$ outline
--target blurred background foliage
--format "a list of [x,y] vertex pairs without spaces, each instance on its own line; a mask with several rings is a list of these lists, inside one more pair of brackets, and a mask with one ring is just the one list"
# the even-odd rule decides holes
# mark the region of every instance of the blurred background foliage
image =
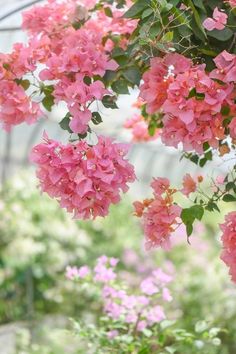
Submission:
[[104,254],[121,259],[119,269],[125,275],[129,271],[136,278],[143,272],[158,266],[169,268],[174,275],[174,280],[170,287],[174,298],[169,308],[168,319],[177,319],[178,327],[190,332],[196,330],[204,332],[209,326],[223,328],[219,336],[221,343],[214,343],[211,349],[202,349],[195,352],[219,354],[234,354],[236,350],[236,311],[235,302],[236,290],[229,277],[225,266],[219,258],[220,248],[218,222],[222,221],[223,215],[208,216],[203,225],[198,224],[188,245],[183,228],[179,230],[173,238],[173,248],[169,253],[158,249],[148,253],[142,248],[143,240],[142,230],[136,219],[132,217],[132,204],[130,200],[125,199],[118,205],[112,207],[110,215],[104,219],[98,219],[92,222],[79,222],[72,219],[70,215],[59,208],[56,202],[39,193],[32,172],[23,172],[9,180],[1,192],[0,207],[1,212],[0,225],[0,320],[1,324],[22,322],[17,333],[16,353],[39,354],[81,353],[78,339],[65,330],[71,326],[67,318],[83,319],[93,322],[100,310],[94,298],[83,295],[75,284],[65,279],[65,269],[67,265],[94,265],[95,259]]

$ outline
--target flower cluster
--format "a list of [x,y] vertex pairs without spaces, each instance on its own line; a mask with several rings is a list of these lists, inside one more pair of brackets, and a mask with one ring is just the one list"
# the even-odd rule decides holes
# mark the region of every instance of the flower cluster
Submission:
[[[236,56],[223,51],[215,60],[217,68],[210,73],[206,73],[205,65],[193,65],[191,61],[180,55],[176,54],[170,54],[163,58],[153,58],[151,62],[151,69],[143,75],[144,83],[141,87],[141,96],[147,103],[147,109],[148,113],[154,113],[159,110],[163,113],[163,119],[162,140],[166,145],[176,147],[182,142],[185,151],[190,151],[194,150],[199,153],[203,153],[203,144],[207,142],[214,148],[218,148],[220,140],[225,139],[225,130],[223,124],[222,108],[226,106],[234,111],[235,107],[232,82],[235,80],[235,75],[233,70],[233,66]],[[215,80],[213,80],[220,77],[226,79],[223,84]],[[224,60],[225,56],[228,61]]]
[[[88,11],[97,3],[92,0],[77,2],[73,0],[63,1],[49,0],[46,4],[35,6],[23,13],[23,19],[22,28],[27,31],[30,37],[26,45],[15,43],[12,53],[0,56],[0,81],[10,81],[9,86],[13,85],[16,80],[20,81],[25,80],[24,76],[30,74],[29,79],[34,81],[34,85],[38,88],[38,95],[44,94],[49,100],[43,87],[51,84],[53,89],[49,98],[53,103],[66,102],[70,115],[70,128],[74,133],[83,134],[88,131],[88,124],[92,117],[89,107],[94,100],[102,100],[105,94],[109,94],[101,79],[107,70],[115,70],[119,67],[115,61],[109,59],[109,49],[103,40],[106,24],[108,31],[121,35],[127,36],[135,29],[136,21],[129,21],[122,18],[123,11],[117,10],[113,18],[106,17],[100,19],[102,10],[98,11],[95,15],[89,18]],[[6,110],[0,96],[0,105],[3,106],[1,119],[4,126],[8,129],[13,125],[19,124],[24,121],[31,122],[41,115],[40,109],[36,110],[36,102],[33,105],[21,86],[10,98],[14,105],[19,105],[19,111],[25,112],[25,116],[17,114],[12,110],[12,114],[5,115]],[[21,103],[22,97],[17,98],[21,89],[21,96],[25,95],[25,100],[29,100],[29,108]],[[27,76],[27,87],[31,84]],[[4,88],[3,102],[6,92],[6,88]],[[35,119],[28,118],[35,115]]]
[[221,238],[223,245],[223,251],[221,255],[221,258],[226,264],[229,268],[229,272],[231,276],[233,281],[236,282],[236,212],[231,212],[226,216],[225,221],[221,226],[221,231],[222,229],[223,234]]
[[100,136],[96,145],[91,146],[86,143],[81,141],[74,144],[70,144],[64,145],[56,141],[50,139],[45,135],[45,142],[34,147],[31,154],[31,158],[38,166],[37,175],[40,181],[41,189],[52,197],[58,200],[62,208],[66,208],[68,212],[73,212],[75,218],[87,218],[107,215],[110,204],[119,202],[121,191],[126,192],[128,189],[127,183],[135,181],[134,169],[131,164],[125,159],[128,149],[127,145],[115,143],[110,139]]
[[[172,301],[172,296],[167,286],[172,281],[172,277],[159,268],[152,271],[150,275],[142,280],[136,292],[127,284],[123,284],[118,277],[115,268],[118,262],[116,258],[109,258],[105,256],[98,258],[97,263],[93,270],[89,270],[86,265],[80,268],[72,267],[67,268],[66,275],[68,279],[91,282],[94,285],[102,285],[101,296],[104,314],[112,321],[121,321],[126,326],[130,326],[130,329],[140,332],[155,325],[165,319],[166,316],[161,302],[168,302]],[[119,330],[106,332],[109,338],[113,338],[119,334]],[[83,270],[86,269],[86,276]]]
[[159,131],[156,131],[155,135],[154,136],[150,136],[148,129],[148,123],[141,115],[137,114],[135,114],[132,118],[128,119],[125,123],[124,126],[126,129],[130,129],[132,132],[132,141],[135,142],[146,142],[154,140],[158,138],[159,136]]
[[173,196],[176,192],[176,190],[170,188],[169,180],[165,178],[157,178],[153,180],[151,185],[154,192],[154,197],[151,199],[145,200],[142,202],[138,201],[134,203],[135,212],[138,217],[142,217],[144,229],[144,233],[146,238],[146,248],[148,249],[159,246],[168,249],[170,246],[170,236],[175,230],[178,225],[178,219],[181,213],[181,209],[178,205],[174,205]]

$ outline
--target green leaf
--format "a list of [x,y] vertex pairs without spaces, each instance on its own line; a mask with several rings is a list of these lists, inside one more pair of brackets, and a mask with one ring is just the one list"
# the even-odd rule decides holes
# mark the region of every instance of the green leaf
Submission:
[[203,4],[203,1],[201,0],[193,0],[195,6],[199,8],[205,12],[206,12],[206,10]]
[[222,30],[216,30],[210,31],[208,32],[208,36],[218,39],[220,41],[228,41],[233,35],[233,31],[230,29],[226,27]]
[[116,99],[116,96],[105,95],[102,100],[102,102],[104,106],[104,107],[114,109],[118,109],[118,107],[115,101],[116,101],[117,97]]
[[225,189],[226,187],[226,191],[228,191],[235,188],[235,183],[233,182],[229,182],[227,183]]
[[180,2],[180,0],[170,0],[169,2],[174,6],[178,5]]
[[142,15],[142,19],[143,19],[151,15],[152,13],[153,15],[153,9],[151,8],[149,8],[145,10]]
[[113,15],[113,14],[110,8],[111,7],[106,7],[105,6],[104,11],[107,17],[111,17],[112,19]]
[[230,112],[230,110],[229,106],[223,106],[221,110],[221,114],[224,116],[228,116]]
[[123,16],[125,18],[139,18],[140,13],[142,13],[144,9],[145,9],[149,6],[151,1],[149,0],[137,0],[134,4]]
[[219,212],[220,212],[220,210],[218,206],[215,202],[209,201],[205,209],[209,211],[213,211],[215,210]]
[[166,33],[165,34],[161,39],[162,42],[167,43],[172,42],[174,33],[173,31],[170,31]]
[[92,77],[86,76],[85,76],[83,80],[86,85],[90,85],[92,81],[91,78]]
[[100,114],[97,112],[93,112],[92,115],[92,122],[96,125],[100,124],[101,122],[102,124],[102,119]]
[[197,333],[201,333],[207,330],[208,329],[208,325],[206,321],[198,321],[195,325],[195,330]]
[[193,2],[191,1],[193,0],[187,0],[186,2],[188,6],[190,6],[193,12],[194,18],[197,25],[199,29],[205,38],[206,39],[207,37],[205,31],[203,27],[201,18],[200,17],[199,13],[196,9]]
[[154,122],[150,122],[149,126],[148,127],[148,132],[150,136],[154,136],[156,131],[156,124]]
[[226,202],[232,202],[236,201],[236,197],[230,194],[226,194],[225,196],[224,194],[223,201]]
[[141,78],[141,74],[139,68],[135,66],[131,66],[133,67],[130,67],[123,72],[123,76],[130,82],[135,85],[139,85],[140,83]]
[[70,117],[71,117],[70,113],[67,113],[65,117],[61,120],[59,124],[62,129],[67,131],[71,133],[73,133],[69,126],[70,121]]
[[114,82],[111,86],[112,90],[117,93],[120,94],[129,94],[129,88],[128,90],[127,82],[126,81],[122,79],[118,79],[118,80]]
[[201,220],[204,214],[204,208],[200,205],[195,205],[191,207],[183,209],[181,213],[181,218],[183,222],[186,226],[187,235],[189,236],[192,234],[193,230],[193,223],[195,220],[196,219]]
[[195,154],[196,155],[194,155],[190,157],[190,161],[191,161],[197,165],[198,165],[199,160],[199,156]]
[[17,79],[15,80],[17,84],[22,86],[24,89],[25,90],[27,90],[30,86],[30,81],[26,79],[22,80],[24,79]]
[[50,113],[52,110],[52,108],[54,104],[54,97],[52,95],[48,95],[44,97],[42,101],[42,103],[45,109],[49,111]]
[[195,205],[190,208],[190,209],[193,214],[194,215],[196,219],[201,220],[204,214],[204,208],[202,206],[198,205]]
[[116,72],[109,70],[107,70],[103,78],[103,80],[104,80],[106,84],[108,84],[114,80],[117,74]]

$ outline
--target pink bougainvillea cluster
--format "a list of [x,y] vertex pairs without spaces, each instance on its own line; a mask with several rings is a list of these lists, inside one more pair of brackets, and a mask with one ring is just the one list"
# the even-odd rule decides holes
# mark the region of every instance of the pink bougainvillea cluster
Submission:
[[[142,279],[138,288],[135,290],[128,284],[123,284],[119,276],[118,272],[115,268],[118,262],[118,259],[103,256],[97,259],[97,263],[93,270],[85,266],[79,268],[75,267],[67,267],[66,272],[67,279],[83,282],[91,283],[96,286],[102,286],[101,293],[101,298],[104,314],[112,321],[122,321],[125,325],[134,327],[139,333],[157,324],[166,318],[163,306],[163,303],[172,301],[172,297],[168,285],[172,281],[172,277],[159,268],[152,271],[148,277]],[[106,333],[109,337],[113,338],[119,334],[119,330]]]
[[[102,8],[89,18],[89,10],[95,6],[96,1],[76,1],[72,0],[59,2],[55,0],[49,0],[46,4],[36,6],[24,12],[22,27],[29,35],[28,44],[24,45],[17,43],[10,55],[0,55],[0,76],[2,85],[0,98],[1,112],[0,120],[4,128],[8,130],[13,126],[24,122],[31,123],[36,121],[42,114],[39,105],[43,98],[44,86],[49,86],[51,81],[54,87],[53,92],[54,103],[65,102],[70,113],[70,129],[75,133],[84,134],[88,129],[88,124],[92,117],[90,106],[93,101],[101,100],[105,94],[109,94],[102,81],[97,79],[104,76],[106,70],[115,70],[119,67],[115,61],[109,59],[109,52],[112,48],[111,44],[102,42],[104,35],[111,32],[121,35],[127,43],[127,34],[131,34],[137,25],[137,21],[132,21],[122,18],[124,10],[117,10],[113,18],[106,17]],[[27,78],[30,74],[33,78],[38,91],[37,103],[32,101],[31,97],[25,93],[21,80]],[[77,29],[76,24],[82,24],[86,20],[82,27]],[[36,70],[39,63],[41,70]],[[96,82],[93,76],[97,76]]]
[[96,145],[92,146],[83,141],[72,144],[64,145],[45,136],[45,142],[35,146],[31,154],[31,158],[38,166],[37,175],[40,181],[42,191],[47,192],[52,198],[56,198],[59,202],[61,207],[74,214],[74,217],[85,219],[98,216],[104,216],[108,214],[108,210],[111,203],[115,204],[120,201],[120,191],[126,192],[128,188],[126,184],[135,180],[134,170],[131,164],[125,159],[128,149],[127,145],[115,143],[110,139],[100,136]]
[[[204,63],[200,65],[195,65],[188,59],[178,54],[169,54],[163,58],[152,58],[150,70],[143,77],[144,83],[141,87],[141,96],[147,103],[147,112],[152,114],[156,112],[163,112],[163,127],[161,135],[162,140],[166,145],[177,147],[181,142],[185,151],[195,151],[199,153],[203,153],[203,144],[207,142],[211,146],[216,149],[219,145],[219,141],[225,138],[225,129],[223,125],[224,117],[222,113],[222,107],[229,107],[232,114],[235,114],[235,94],[233,82],[235,81],[235,72],[234,67],[236,59],[236,55],[230,54],[224,51],[214,60],[217,68],[210,73],[206,72]],[[222,80],[224,83],[215,80],[215,79]]]
[[221,226],[222,233],[223,233],[221,238],[223,245],[223,251],[221,257],[221,258],[226,264],[229,268],[229,272],[231,276],[233,281],[236,282],[236,212],[231,212],[226,216],[225,221]]
[[142,202],[135,202],[134,205],[136,214],[138,217],[142,217],[144,229],[146,240],[146,248],[149,249],[153,247],[160,246],[168,249],[170,246],[170,236],[172,232],[174,232],[179,223],[178,219],[181,213],[181,209],[178,205],[174,204],[173,196],[176,192],[176,190],[170,188],[170,184],[168,179],[164,178],[155,178],[151,184],[153,191],[154,198],[146,200]]

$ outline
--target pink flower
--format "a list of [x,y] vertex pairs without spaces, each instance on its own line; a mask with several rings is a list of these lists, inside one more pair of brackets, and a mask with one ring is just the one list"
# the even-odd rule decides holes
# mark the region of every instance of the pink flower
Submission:
[[83,279],[90,273],[90,269],[86,266],[81,266],[83,267],[77,268],[76,266],[70,267],[72,266],[67,266],[66,269],[66,277],[71,280],[78,279],[78,278]]
[[133,168],[125,158],[128,150],[127,145],[114,143],[110,138],[99,137],[97,145],[91,146],[86,143],[81,141],[74,144],[70,144],[64,145],[56,141],[48,139],[45,134],[45,142],[34,147],[31,154],[31,160],[38,165],[37,174],[40,181],[41,189],[52,197],[58,200],[62,208],[66,208],[68,212],[72,212],[75,218],[80,218],[87,219],[93,217],[107,215],[110,205],[118,203],[120,199],[120,193],[128,190],[127,183],[135,181],[135,176]]
[[226,83],[234,82],[236,79],[236,55],[234,54],[230,54],[225,50],[221,53],[214,59],[217,69],[213,70],[210,74],[211,78],[220,80]]
[[148,279],[144,279],[141,283],[140,287],[142,292],[147,295],[152,296],[154,294],[158,293],[159,291],[158,287],[155,285],[152,279],[153,278],[146,278]]
[[119,332],[116,330],[112,330],[108,332],[107,331],[107,335],[109,339],[113,339],[119,335]]
[[86,276],[90,274],[90,270],[87,266],[83,266],[79,268],[78,271],[78,277],[82,279],[86,277]]
[[105,256],[103,256],[99,258],[98,257],[97,264],[94,269],[95,274],[94,279],[96,281],[104,283],[108,283],[116,279],[116,275],[113,268],[110,268],[108,265],[108,261],[110,264],[110,260]]
[[141,332],[148,326],[147,322],[144,320],[140,320],[142,321],[139,321],[137,326],[137,330]]
[[132,141],[135,142],[146,142],[154,140],[158,138],[159,136],[159,131],[158,129],[154,135],[155,136],[150,136],[150,135],[148,131],[148,122],[144,120],[143,116],[138,115],[134,115],[131,119],[129,119],[125,122],[124,127],[132,130]]
[[74,267],[68,266],[66,268],[66,278],[71,279],[69,280],[73,280],[78,277],[79,272],[77,267],[73,266]]
[[225,181],[225,176],[221,175],[220,175],[216,177],[216,183],[219,185],[223,185]]
[[70,129],[75,133],[78,134],[84,134],[88,129],[88,123],[90,120],[92,116],[92,114],[89,110],[79,111],[75,110],[75,112],[72,107],[71,110],[70,110],[73,115],[73,117],[70,122],[69,125]]
[[112,257],[111,257],[109,261],[111,266],[113,267],[117,267],[115,266],[119,263],[119,259]]
[[189,194],[190,194],[196,191],[197,187],[197,185],[193,178],[192,178],[190,174],[186,174],[183,178],[183,189],[181,189],[181,191],[184,195],[189,196]]
[[[143,77],[144,83],[140,88],[140,96],[143,100],[147,102],[147,113],[152,114],[157,112],[161,108],[167,97],[167,92],[169,85],[173,80],[173,74],[183,72],[190,67],[190,60],[179,54],[175,53],[176,54],[169,54],[165,57],[163,59],[159,58],[152,58],[150,64],[150,69],[145,73]],[[169,69],[173,67],[173,72]]]
[[227,24],[228,15],[226,13],[219,11],[220,10],[216,7],[214,10],[213,14],[213,18],[208,18],[203,22],[203,26],[209,31],[211,31],[215,29],[219,30],[223,30],[224,29],[226,24]]
[[225,221],[222,225],[221,223],[222,236],[221,238],[223,245],[223,250],[221,256],[221,258],[229,268],[229,274],[231,275],[232,281],[236,282],[236,212],[231,212],[226,216]]
[[168,179],[167,178],[163,178],[159,177],[158,178],[154,178],[152,183],[151,184],[152,189],[153,187],[154,192],[156,195],[160,195],[166,192],[170,187],[170,183]]
[[155,306],[149,311],[148,312],[146,316],[147,321],[149,325],[154,325],[152,324],[158,323],[165,319],[166,317],[163,308],[160,306]]
[[230,131],[230,134],[231,138],[235,140],[236,138],[236,117],[234,117],[231,121],[228,127],[229,127]]
[[163,288],[162,292],[162,296],[164,301],[171,302],[173,299],[173,297],[172,297],[168,288]]

